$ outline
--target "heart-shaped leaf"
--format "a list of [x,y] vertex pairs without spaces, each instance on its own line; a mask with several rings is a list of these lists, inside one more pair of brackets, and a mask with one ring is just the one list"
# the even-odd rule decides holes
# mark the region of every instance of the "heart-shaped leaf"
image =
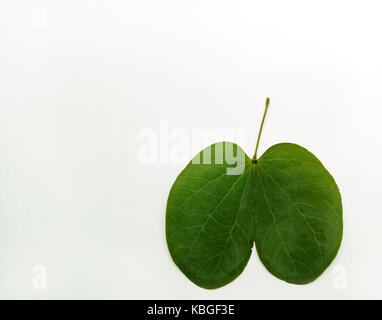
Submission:
[[211,289],[221,287],[235,279],[244,269],[250,257],[254,241],[261,260],[267,269],[277,277],[290,283],[303,284],[313,281],[325,270],[337,254],[342,238],[342,210],[341,197],[334,179],[313,154],[298,145],[287,143],[278,144],[268,149],[259,160],[256,156],[263,125],[269,103],[267,98],[266,108],[261,125],[254,158],[249,158],[239,146],[229,142],[216,143],[205,149],[192,160],[177,178],[171,190],[167,204],[166,223],[166,235],[170,254],[177,265],[190,280],[201,287]]

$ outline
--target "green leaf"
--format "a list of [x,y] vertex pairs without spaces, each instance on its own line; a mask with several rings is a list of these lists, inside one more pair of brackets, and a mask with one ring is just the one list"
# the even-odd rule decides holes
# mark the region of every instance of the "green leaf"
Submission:
[[333,178],[316,157],[305,149],[295,144],[283,143],[272,146],[264,153],[255,166],[254,175],[255,221],[254,225],[256,249],[262,262],[269,271],[278,278],[294,284],[306,284],[316,279],[327,267],[337,254],[342,238],[342,210],[341,197],[337,186]]
[[175,263],[190,280],[203,288],[212,289],[223,286],[235,279],[244,269],[250,257],[254,241],[261,261],[272,274],[281,279],[294,284],[306,284],[317,278],[327,267],[337,254],[342,238],[342,206],[340,193],[334,179],[315,156],[305,149],[295,144],[285,143],[275,145],[267,150],[259,160],[256,155],[262,130],[269,103],[267,99],[265,112],[261,124],[254,157],[250,159],[239,146],[229,142],[216,143],[205,149],[190,162],[177,178],[170,192],[167,205],[166,222],[166,235],[169,251]]
[[[167,205],[166,228],[166,234],[169,250],[174,261],[189,279],[199,286],[210,289],[221,287],[236,278],[242,271],[250,258],[253,241],[254,204],[251,192],[254,181],[250,173],[251,161],[240,148],[231,143],[219,143],[207,148],[191,161],[178,177],[171,189]],[[239,169],[239,174],[235,174],[235,169]]]

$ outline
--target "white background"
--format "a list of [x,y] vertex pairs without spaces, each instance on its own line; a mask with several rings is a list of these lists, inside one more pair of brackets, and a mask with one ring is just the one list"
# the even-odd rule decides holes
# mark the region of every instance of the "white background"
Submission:
[[[0,298],[103,298],[136,299],[199,298],[203,299],[382,298],[382,244],[381,160],[382,74],[381,1],[316,1],[140,0],[130,1],[72,0],[61,1],[1,0],[0,5]],[[208,291],[195,286],[178,270],[168,254],[164,231],[166,201],[170,187],[185,163],[160,163],[144,165],[136,159],[142,143],[138,138],[142,130],[148,129],[159,134],[160,121],[168,122],[169,130],[181,129],[190,134],[192,129],[244,129],[247,137],[237,141],[249,155],[253,153],[266,95],[272,99],[260,146],[260,154],[273,144],[286,141],[300,144],[316,154],[335,178],[342,192],[344,212],[344,237],[338,256],[322,276],[310,285],[296,286],[280,281],[268,273],[254,253],[242,275],[232,283],[218,290]],[[46,287],[37,281],[47,275]]]

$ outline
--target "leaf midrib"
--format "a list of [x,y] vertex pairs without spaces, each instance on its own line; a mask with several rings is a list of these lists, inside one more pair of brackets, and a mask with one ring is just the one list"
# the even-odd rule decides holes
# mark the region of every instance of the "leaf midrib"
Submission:
[[[275,253],[272,259],[272,263],[273,265],[276,258],[276,255],[281,247],[282,246],[283,246],[292,264],[297,278],[301,278],[300,277],[295,264],[295,259],[292,258],[290,254],[289,250],[278,226],[276,221],[276,217],[274,215],[273,210],[270,204],[268,196],[263,184],[263,180],[262,179],[260,171],[258,175],[259,176],[259,180],[263,193],[264,199],[267,205],[269,210],[268,211],[272,219],[272,223],[276,230],[278,234],[281,241],[280,245],[279,246],[275,251]],[[262,256],[264,256],[263,249],[265,248],[262,248]],[[260,166],[257,166],[257,170],[260,170]]]
[[191,254],[195,245],[201,234],[204,230],[205,227],[213,216],[224,201],[233,190],[244,175],[240,175],[242,176],[238,176],[238,177],[229,189],[224,195],[217,205],[216,206],[209,214],[206,220],[201,226],[200,230],[191,244],[189,252],[187,256],[185,265],[188,265],[189,261],[191,257]]
[[302,218],[309,229],[316,244],[319,252],[321,267],[322,268],[324,264],[323,263],[323,258],[322,260],[323,254],[322,249],[319,242],[317,238],[314,230],[309,222],[306,218],[304,213],[301,210],[295,203],[291,198],[287,192],[276,182],[272,176],[265,168],[261,168],[264,173],[268,175],[271,180],[282,192],[296,209],[301,218]]
[[[239,207],[235,216],[235,220],[232,226],[226,239],[225,244],[222,251],[221,250],[220,256],[218,260],[214,269],[214,275],[215,273],[217,268],[220,263],[221,260],[225,253],[226,247],[230,240],[233,242],[234,242],[232,236],[232,232],[235,227],[236,226],[240,226],[241,225],[237,224],[237,220],[240,213],[242,207],[243,199],[246,189],[247,191],[248,183],[250,175],[251,174],[247,173],[247,177],[245,185],[240,198],[240,203]],[[240,229],[243,234],[248,242],[250,242],[241,227],[240,228]]]

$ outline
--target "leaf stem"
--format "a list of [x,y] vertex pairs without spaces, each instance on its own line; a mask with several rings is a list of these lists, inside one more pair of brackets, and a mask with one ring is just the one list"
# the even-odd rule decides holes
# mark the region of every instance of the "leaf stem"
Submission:
[[265,105],[265,109],[262,120],[258,136],[255,152],[253,158],[253,160],[256,164],[257,160],[257,153],[260,139],[263,127],[263,126],[268,109],[269,103],[270,103],[270,99],[268,96],[266,99]]

